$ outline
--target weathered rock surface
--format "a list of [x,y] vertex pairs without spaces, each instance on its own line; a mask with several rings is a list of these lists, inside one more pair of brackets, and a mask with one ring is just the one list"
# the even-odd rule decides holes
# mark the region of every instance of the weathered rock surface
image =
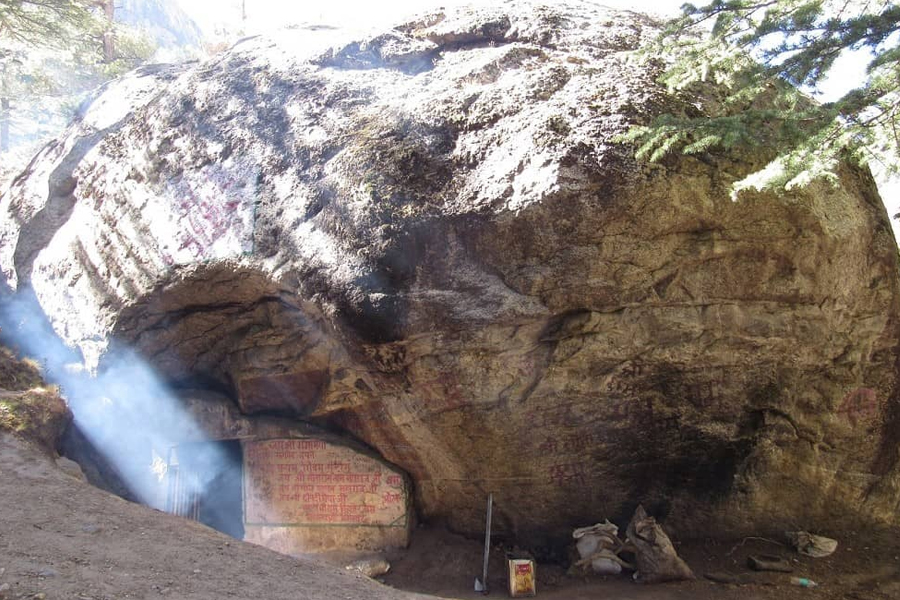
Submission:
[[[364,40],[301,56],[265,39],[248,40],[214,61],[195,66],[137,71],[96,99],[65,137],[45,148],[2,198],[0,264],[9,290],[32,287],[59,334],[95,364],[120,344],[134,346],[171,382],[202,381],[230,391],[245,412],[276,411],[350,432],[412,475],[419,513],[470,533],[482,531],[484,494],[494,492],[496,529],[529,544],[608,517],[623,524],[640,501],[675,534],[824,526],[843,514],[896,523],[900,489],[897,386],[898,300],[896,244],[869,174],[846,167],[837,188],[819,184],[785,197],[758,195],[730,202],[729,184],[763,163],[764,157],[701,156],[652,167],[637,165],[611,137],[662,108],[681,110],[656,84],[652,70],[629,59],[629,51],[657,32],[651,20],[578,2],[549,5],[522,3],[431,16]],[[128,93],[128,105],[113,103],[118,93]]]

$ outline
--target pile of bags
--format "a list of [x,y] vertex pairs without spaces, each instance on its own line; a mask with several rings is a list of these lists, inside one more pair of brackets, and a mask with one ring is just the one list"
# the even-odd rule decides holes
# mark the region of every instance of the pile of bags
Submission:
[[592,526],[575,529],[572,535],[576,540],[576,549],[581,559],[575,563],[574,567],[582,571],[589,569],[597,574],[610,575],[616,575],[621,573],[623,568],[634,570],[634,566],[620,558],[617,554],[624,549],[624,544],[617,536],[619,528],[607,520]]
[[[648,515],[642,506],[638,506],[626,530],[626,538],[624,542],[618,538],[618,528],[607,520],[589,527],[578,528],[572,533],[580,559],[575,562],[570,572],[590,572],[606,575],[618,575],[625,569],[634,570],[634,580],[649,583],[693,579],[694,574],[684,561],[678,556],[670,539],[654,518]],[[619,556],[625,552],[635,554],[634,565]]]

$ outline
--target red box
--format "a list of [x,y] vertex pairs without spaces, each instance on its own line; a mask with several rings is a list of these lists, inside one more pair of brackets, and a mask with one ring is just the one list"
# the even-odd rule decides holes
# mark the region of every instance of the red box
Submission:
[[534,560],[528,559],[508,559],[509,577],[509,588],[510,596],[514,598],[519,597],[536,596],[536,573]]

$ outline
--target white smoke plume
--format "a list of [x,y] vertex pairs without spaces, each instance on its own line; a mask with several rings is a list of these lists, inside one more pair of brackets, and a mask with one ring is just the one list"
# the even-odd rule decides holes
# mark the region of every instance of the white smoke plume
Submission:
[[[116,471],[133,496],[143,503],[162,510],[166,509],[168,457],[172,448],[187,440],[196,440],[197,423],[184,408],[173,391],[136,352],[125,348],[105,357],[94,374],[86,369],[80,353],[64,344],[53,330],[33,295],[22,290],[15,296],[0,300],[0,342],[41,363],[45,380],[58,385],[74,416],[74,425]],[[203,452],[204,470],[184,479],[184,484],[197,487],[189,493],[202,498],[207,484],[222,473],[239,468],[241,464],[211,443]]]

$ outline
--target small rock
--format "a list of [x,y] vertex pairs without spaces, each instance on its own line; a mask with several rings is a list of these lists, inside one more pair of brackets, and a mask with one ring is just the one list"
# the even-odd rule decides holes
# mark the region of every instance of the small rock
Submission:
[[199,569],[194,569],[193,572],[195,574],[200,574],[201,572],[201,570]]
[[56,461],[56,465],[65,473],[86,483],[87,479],[78,463],[65,457],[59,457]]
[[81,531],[84,533],[92,534],[100,532],[101,528],[99,526],[92,524],[86,524],[81,527]]
[[7,596],[7,594],[11,588],[10,584],[8,583],[2,583],[4,584],[0,584],[0,599],[8,597]]
[[32,596],[32,600],[46,600],[46,594],[42,592],[38,593],[37,593]]
[[[816,558],[821,558],[831,555],[837,549],[838,541],[827,537],[812,534],[805,531],[798,531],[796,532],[786,532],[787,538],[799,553],[808,556]],[[864,550],[870,549],[865,546]]]
[[368,577],[373,578],[386,574],[390,569],[390,563],[384,558],[376,555],[375,557],[365,558],[357,560],[347,565],[345,569],[356,571]]
[[49,578],[55,577],[59,575],[58,571],[51,568],[43,568],[38,573],[38,577]]
[[769,571],[789,573],[793,571],[793,569],[786,559],[776,555],[752,555],[747,557],[747,564],[753,571]]

